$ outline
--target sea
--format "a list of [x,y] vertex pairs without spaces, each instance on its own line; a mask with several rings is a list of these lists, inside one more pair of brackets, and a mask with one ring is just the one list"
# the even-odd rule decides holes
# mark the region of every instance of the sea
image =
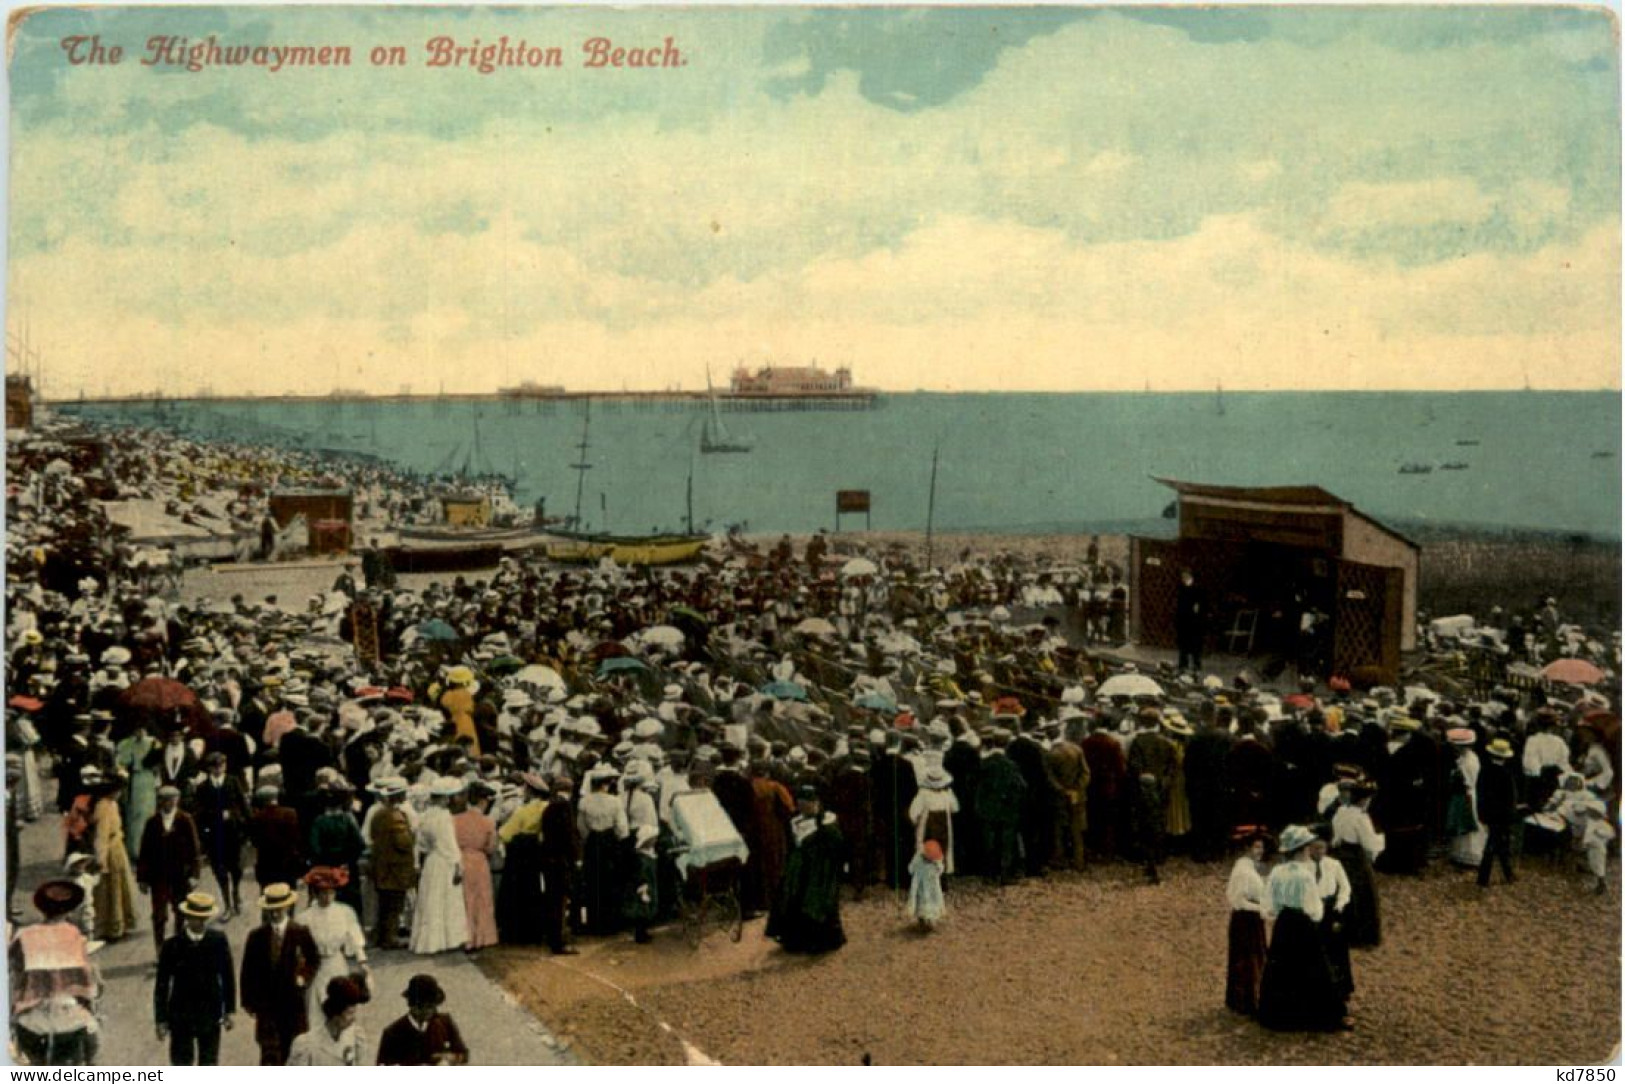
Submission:
[[872,529],[1005,533],[1172,533],[1171,492],[1158,478],[1231,485],[1318,485],[1391,526],[1550,531],[1618,540],[1621,533],[1621,395],[1617,392],[1268,392],[1028,394],[882,394],[868,411],[722,412],[728,434],[752,443],[748,453],[702,454],[699,440],[710,406],[697,402],[554,401],[468,400],[228,400],[59,404],[57,409],[84,417],[159,427],[201,438],[242,440],[375,458],[417,473],[500,473],[516,480],[516,499],[556,516],[576,513],[592,529],[629,533],[682,528],[691,510],[695,528],[770,533],[865,527],[863,514],[836,515],[837,490],[868,490]]

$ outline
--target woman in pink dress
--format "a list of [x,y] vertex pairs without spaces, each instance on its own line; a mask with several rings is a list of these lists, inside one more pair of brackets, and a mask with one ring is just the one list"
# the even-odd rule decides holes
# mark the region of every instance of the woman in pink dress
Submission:
[[466,792],[453,798],[451,807],[457,845],[461,853],[463,876],[462,882],[467,918],[468,938],[464,950],[471,952],[499,942],[494,910],[494,898],[490,861],[497,851],[497,837],[494,823],[487,813],[492,796],[489,788],[476,783],[471,794]]

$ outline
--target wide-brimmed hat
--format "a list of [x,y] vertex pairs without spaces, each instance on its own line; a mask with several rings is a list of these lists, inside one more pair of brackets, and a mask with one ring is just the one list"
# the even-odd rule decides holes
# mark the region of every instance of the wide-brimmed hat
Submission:
[[1388,719],[1388,729],[1410,732],[1418,731],[1421,725],[1419,721],[1407,715],[1396,715]]
[[407,787],[407,781],[402,776],[387,776],[379,779],[369,786],[369,790],[380,798],[387,798],[405,794]]
[[1235,842],[1249,847],[1254,841],[1263,841],[1267,850],[1274,846],[1275,840],[1273,835],[1266,826],[1258,825],[1242,825],[1236,827],[1232,833],[1232,838]]
[[1498,759],[1505,759],[1514,756],[1514,750],[1510,743],[1504,738],[1497,738],[1489,743],[1485,750],[1489,755]]
[[1456,727],[1446,731],[1445,737],[1450,744],[1458,746],[1472,746],[1476,740],[1476,735],[1471,729],[1463,727]]
[[200,892],[193,892],[187,896],[177,909],[182,916],[207,919],[215,916],[218,912],[218,906],[214,897],[208,893]]
[[468,686],[474,684],[475,678],[472,669],[466,666],[454,666],[447,671],[446,682],[448,686]]
[[1301,825],[1289,825],[1282,833],[1279,844],[1280,850],[1283,854],[1291,854],[1314,842],[1317,838],[1316,834],[1310,829]]
[[297,901],[297,894],[291,886],[285,883],[273,883],[265,887],[260,896],[259,905],[264,910],[276,910],[291,909]]
[[85,894],[83,887],[74,881],[59,879],[45,882],[39,886],[33,897],[34,907],[47,919],[68,913],[79,907],[84,900]]
[[525,786],[540,793],[548,793],[550,789],[548,782],[539,774],[529,771],[521,773],[520,777]]
[[446,995],[438,982],[433,976],[426,974],[419,974],[412,977],[402,995],[410,1004],[428,1004],[438,1006],[445,1001]]
[[303,878],[304,883],[314,891],[329,889],[335,890],[346,886],[349,881],[349,873],[346,867],[317,866],[311,869]]
[[443,777],[433,783],[430,790],[431,796],[437,798],[450,798],[463,792],[465,785],[459,778]]
[[1162,718],[1162,726],[1171,733],[1186,737],[1193,736],[1195,732],[1183,716],[1177,713],[1169,713]]

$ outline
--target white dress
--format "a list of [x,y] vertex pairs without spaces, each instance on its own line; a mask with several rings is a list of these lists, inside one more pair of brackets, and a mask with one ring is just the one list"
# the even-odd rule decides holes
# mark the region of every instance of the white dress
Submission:
[[432,954],[463,947],[468,940],[467,921],[463,889],[454,879],[460,868],[460,850],[457,844],[454,824],[449,810],[441,805],[425,810],[418,830],[417,849],[421,859],[421,869],[410,943],[411,951],[417,954]]
[[326,994],[327,985],[332,978],[352,975],[366,962],[365,940],[363,931],[353,909],[349,906],[335,901],[327,906],[312,905],[302,913],[301,920],[311,933],[321,958],[319,969],[307,989],[308,1016],[313,1022],[322,1019],[320,1005]]
[[[1475,831],[1453,837],[1450,846],[1451,861],[1465,867],[1476,868],[1480,863],[1487,840],[1487,830],[1480,821]],[[1477,754],[1469,750],[1462,754],[1460,765],[1466,785],[1469,808],[1477,821],[1476,784],[1481,770]]]
[[342,1031],[336,1039],[331,1035],[324,1021],[316,1023],[309,1031],[296,1037],[290,1047],[287,1066],[366,1066],[366,1037],[360,1026],[353,1024]]

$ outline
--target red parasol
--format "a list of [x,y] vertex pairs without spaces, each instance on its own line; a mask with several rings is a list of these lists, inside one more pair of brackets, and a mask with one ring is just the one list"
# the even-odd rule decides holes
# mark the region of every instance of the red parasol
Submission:
[[1585,660],[1576,658],[1563,658],[1550,663],[1541,672],[1543,677],[1556,682],[1578,685],[1587,685],[1596,684],[1604,680],[1606,676],[1602,670]]
[[1302,693],[1296,693],[1284,697],[1281,702],[1284,707],[1307,710],[1315,707],[1315,701],[1312,696]]
[[43,702],[36,698],[22,695],[12,696],[8,701],[8,706],[27,712],[34,712],[43,709]]
[[199,701],[195,693],[188,687],[173,679],[159,676],[149,676],[133,684],[120,695],[120,702],[127,708],[161,713],[198,706]]
[[403,686],[395,686],[388,689],[384,695],[387,701],[409,704],[415,700],[413,691]]
[[618,641],[603,641],[591,650],[591,657],[595,660],[600,661],[614,657],[625,657],[631,654],[624,644]]

